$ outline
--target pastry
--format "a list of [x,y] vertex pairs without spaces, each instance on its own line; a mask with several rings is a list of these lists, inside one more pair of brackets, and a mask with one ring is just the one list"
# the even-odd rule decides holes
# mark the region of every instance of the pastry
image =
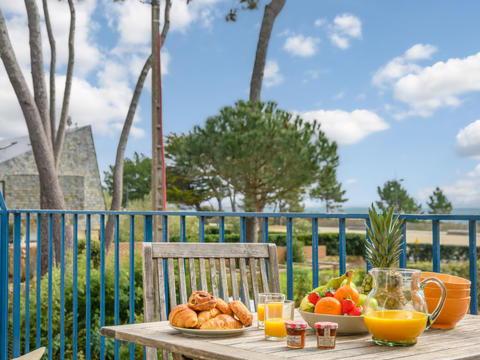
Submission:
[[169,322],[174,326],[184,328],[192,328],[196,326],[198,321],[197,313],[191,309],[186,305],[178,305],[173,308],[169,315]]
[[202,311],[198,313],[198,321],[196,327],[200,329],[201,325],[212,318],[213,318],[222,313],[217,308],[213,308],[213,309],[205,311]]
[[202,291],[196,291],[191,294],[188,301],[188,305],[192,310],[199,311],[203,311],[210,310],[214,308],[216,304],[216,300],[213,296],[206,292]]
[[202,324],[200,328],[202,330],[219,330],[238,329],[242,327],[242,325],[239,321],[228,315],[224,314],[221,314],[216,317],[209,320]]
[[216,300],[216,307],[221,313],[226,314],[227,314],[233,317],[233,313],[227,303],[220,298],[217,297]]
[[220,314],[214,319],[219,319],[224,321],[225,325],[225,329],[239,329],[243,327],[242,323],[236,319],[232,316],[225,314]]
[[253,315],[242,302],[238,300],[235,300],[229,303],[230,310],[231,309],[232,310],[234,314],[240,321],[244,326],[250,326],[252,323],[253,319]]

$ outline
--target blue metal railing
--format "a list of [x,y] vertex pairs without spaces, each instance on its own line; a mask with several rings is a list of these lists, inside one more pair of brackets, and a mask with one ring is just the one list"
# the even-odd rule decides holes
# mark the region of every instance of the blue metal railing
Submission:
[[[338,219],[339,249],[339,273],[346,272],[346,219],[363,220],[368,227],[368,216],[364,214],[273,213],[176,212],[63,211],[45,210],[8,210],[0,192],[0,360],[6,360],[8,355],[15,357],[21,355],[21,333],[24,337],[24,353],[30,350],[30,336],[35,339],[36,347],[47,346],[50,360],[54,339],[60,337],[59,354],[61,359],[67,357],[65,339],[67,329],[72,335],[72,343],[68,350],[72,358],[76,360],[80,345],[85,345],[84,357],[88,360],[92,357],[92,348],[99,352],[100,359],[105,359],[107,351],[105,339],[91,330],[105,325],[107,310],[113,312],[114,324],[120,324],[120,298],[127,296],[128,322],[135,322],[135,238],[136,216],[143,218],[143,242],[151,242],[153,237],[153,219],[161,217],[163,222],[163,235],[161,241],[168,241],[169,218],[179,217],[179,241],[185,242],[187,238],[186,218],[198,217],[198,240],[204,243],[206,218],[217,217],[219,229],[218,242],[225,242],[225,218],[238,218],[240,227],[240,242],[246,242],[246,218],[255,217],[261,221],[262,234],[261,241],[268,242],[269,220],[279,218],[286,219],[287,275],[287,297],[292,300],[294,291],[293,242],[294,234],[293,219],[310,219],[312,227],[312,286],[317,287],[319,282],[318,241],[318,219]],[[408,220],[423,220],[432,222],[432,243],[433,271],[440,271],[440,221],[464,221],[468,223],[469,235],[469,271],[471,283],[471,314],[477,314],[477,273],[476,222],[480,220],[480,216],[468,215],[401,215]],[[47,261],[47,273],[42,279],[47,282],[48,304],[41,304],[41,276],[36,276],[35,295],[35,321],[30,321],[30,255],[32,219],[36,219],[37,241],[36,274],[41,274],[41,261]],[[120,293],[120,215],[129,219],[128,248],[128,290],[126,294]],[[100,294],[91,293],[92,272],[92,221],[98,222],[100,243],[98,272],[100,288]],[[107,255],[105,245],[105,216],[114,215],[113,264],[113,274],[106,273]],[[55,267],[52,260],[56,250],[53,243],[54,233],[54,218],[60,219],[60,275],[58,283],[54,283],[53,271]],[[67,273],[66,252],[71,253],[72,289],[71,308],[66,308],[65,280]],[[59,334],[53,333],[53,294],[59,286],[60,294]],[[79,287],[79,266],[85,266],[85,308],[79,309]],[[79,264],[79,227],[83,220],[85,228],[85,264]],[[9,279],[9,222],[13,217],[13,277]],[[22,297],[21,274],[21,249],[22,227],[25,238],[25,277]],[[113,277],[113,303],[106,304],[106,279]],[[407,266],[406,241],[407,230],[405,226],[400,261],[401,268]],[[66,227],[72,221],[72,249],[65,249]],[[99,294],[99,318],[92,318],[92,305]],[[41,252],[41,241],[47,241],[48,258],[43,260]],[[42,324],[48,322],[46,343],[42,342]],[[119,341],[115,341],[113,347],[115,360],[120,356]],[[85,317],[85,328],[79,329],[80,314]],[[42,226],[47,226],[48,234],[47,239],[42,239]],[[85,344],[78,344],[79,333],[85,335]],[[134,345],[129,344],[130,359],[134,359]],[[24,300],[24,319],[22,319],[21,305]],[[168,293],[168,282],[165,276],[165,293]],[[9,331],[9,318],[13,327]]]

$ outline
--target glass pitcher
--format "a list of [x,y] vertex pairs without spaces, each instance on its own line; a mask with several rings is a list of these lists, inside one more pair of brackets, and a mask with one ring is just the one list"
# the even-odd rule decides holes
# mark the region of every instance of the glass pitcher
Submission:
[[[407,346],[414,345],[417,341],[417,337],[434,322],[442,310],[446,296],[446,290],[444,284],[439,280],[432,277],[421,280],[421,271],[414,269],[380,268],[373,268],[369,272],[374,281],[374,287],[364,302],[364,318],[365,324],[372,336],[373,342],[379,345],[398,346]],[[436,283],[441,289],[440,301],[431,315],[428,311],[423,290],[427,283]]]

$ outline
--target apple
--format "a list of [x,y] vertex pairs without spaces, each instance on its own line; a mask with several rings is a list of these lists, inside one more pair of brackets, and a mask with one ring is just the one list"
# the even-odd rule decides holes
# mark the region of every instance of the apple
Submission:
[[359,306],[363,307],[365,301],[367,297],[368,296],[364,294],[360,294],[359,301]]

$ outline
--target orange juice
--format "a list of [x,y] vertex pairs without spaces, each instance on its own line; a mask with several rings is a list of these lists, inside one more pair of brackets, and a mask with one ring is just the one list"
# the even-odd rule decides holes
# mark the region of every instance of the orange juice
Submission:
[[282,318],[270,318],[266,320],[264,325],[265,335],[270,337],[279,338],[283,338],[287,337],[286,328],[284,324],[286,320]]
[[268,317],[271,318],[282,318],[283,316],[283,302],[271,302],[269,303],[268,304]]
[[427,315],[423,313],[411,311],[399,310],[387,310],[383,311],[375,311],[364,315],[364,321],[366,326],[375,340],[405,344],[415,344],[418,336],[422,334],[426,327],[427,321]]
[[258,321],[263,322],[264,320],[264,304],[258,304],[257,311]]

